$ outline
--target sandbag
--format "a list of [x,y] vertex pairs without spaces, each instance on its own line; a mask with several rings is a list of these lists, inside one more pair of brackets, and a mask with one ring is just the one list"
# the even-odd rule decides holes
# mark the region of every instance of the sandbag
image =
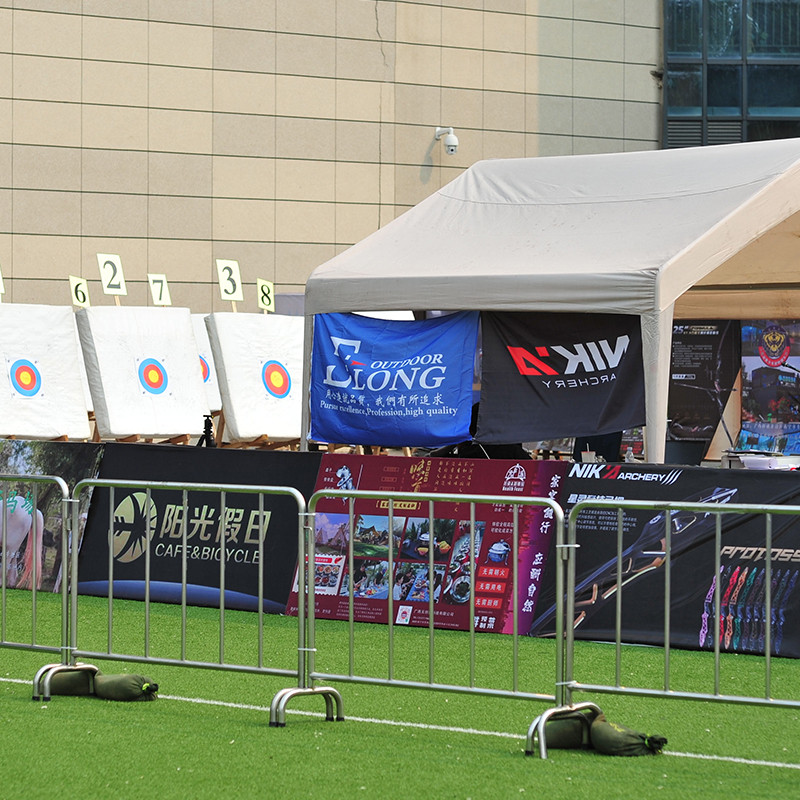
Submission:
[[134,674],[106,675],[97,674],[94,681],[94,688],[96,696],[109,700],[132,701],[140,700],[151,701],[157,698],[158,685],[145,676]]
[[[94,670],[78,669],[60,670],[50,675],[50,695],[86,696],[94,694],[93,681],[95,674]],[[97,671],[97,675],[101,674]]]
[[633,730],[617,723],[609,722],[603,713],[599,713],[590,726],[590,736],[591,746],[599,752],[608,755],[633,756],[659,754],[667,743],[667,739],[661,736],[650,736]]
[[590,740],[590,726],[598,712],[591,710],[577,710],[554,716],[546,721],[544,732],[545,744],[548,749],[587,749],[591,747]]

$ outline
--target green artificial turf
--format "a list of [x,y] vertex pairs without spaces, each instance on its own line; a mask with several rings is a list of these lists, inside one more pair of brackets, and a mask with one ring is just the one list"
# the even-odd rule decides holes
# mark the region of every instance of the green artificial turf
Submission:
[[[0,715],[4,798],[74,797],[83,798],[404,798],[589,798],[694,797],[795,798],[800,778],[800,710],[741,706],[708,702],[578,693],[575,699],[595,701],[612,721],[669,739],[663,755],[619,759],[591,751],[551,750],[546,761],[524,755],[525,735],[532,720],[550,706],[546,702],[354,683],[335,683],[344,701],[345,722],[325,722],[321,697],[300,697],[291,701],[285,728],[269,728],[269,705],[276,692],[293,684],[286,677],[167,665],[93,660],[106,675],[125,671],[146,674],[161,686],[157,702],[114,702],[92,697],[53,696],[49,702],[32,702],[32,677],[40,666],[58,659],[47,653],[0,646]],[[556,646],[549,640],[521,639],[519,648],[521,689],[553,691]],[[505,688],[510,674],[512,637],[485,633],[477,637],[476,672],[480,684]],[[294,668],[297,658],[297,620],[291,617],[265,616],[263,663],[270,668]],[[233,664],[258,662],[257,614],[227,611],[225,615],[224,660]],[[428,680],[428,630],[405,628],[396,631],[394,672],[397,679]],[[356,675],[387,677],[388,626],[360,624],[354,628]],[[189,608],[186,644],[188,659],[214,661],[220,659],[219,610]],[[461,632],[436,631],[434,671],[436,682],[469,678],[468,636]],[[115,601],[111,648],[118,653],[144,653],[144,603]],[[180,607],[154,604],[151,608],[149,652],[153,657],[180,658]],[[672,651],[670,670],[676,689],[699,691],[713,690],[713,657],[709,653]],[[317,667],[320,671],[349,672],[349,626],[343,622],[319,621]],[[764,658],[726,654],[722,660],[722,689],[728,693],[762,693]],[[663,681],[663,652],[658,648],[624,647],[621,682],[658,687]],[[575,679],[591,683],[614,682],[614,647],[604,643],[577,642]],[[79,648],[105,650],[108,642],[108,603],[103,598],[79,598]],[[5,620],[5,642],[31,642],[30,594],[9,590]],[[35,641],[39,644],[59,643],[60,598],[39,595]],[[773,696],[799,699],[799,662],[773,658]]]

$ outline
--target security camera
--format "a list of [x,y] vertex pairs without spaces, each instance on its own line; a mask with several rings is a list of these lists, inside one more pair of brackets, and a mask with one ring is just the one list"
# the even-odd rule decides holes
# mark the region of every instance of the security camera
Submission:
[[457,151],[459,143],[458,137],[454,133],[452,127],[437,127],[435,137],[437,140],[444,136],[443,145],[444,143],[445,152],[449,155],[454,155]]

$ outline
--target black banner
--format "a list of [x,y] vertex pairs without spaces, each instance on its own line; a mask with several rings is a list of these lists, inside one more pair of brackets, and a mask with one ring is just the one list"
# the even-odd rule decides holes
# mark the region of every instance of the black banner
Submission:
[[[722,515],[721,574],[715,575],[715,516],[710,514],[670,511],[672,535],[671,586],[671,645],[691,649],[714,649],[714,587],[720,582],[722,621],[717,632],[722,652],[763,653],[767,624],[771,625],[773,654],[800,658],[800,590],[796,586],[800,569],[800,518],[774,515],[771,553],[765,550],[765,519],[763,515]],[[648,465],[571,464],[564,486],[565,513],[583,499],[615,499],[789,505],[800,504],[800,483],[796,472],[677,468]],[[624,642],[663,644],[664,628],[665,569],[662,553],[666,512],[625,511],[623,519],[623,566],[622,633]],[[611,641],[615,640],[617,512],[591,509],[581,514],[577,525],[576,614],[574,621],[576,638]],[[554,575],[540,597],[531,635],[547,635],[554,631]],[[772,618],[765,618],[765,569],[768,559],[771,564]]]
[[[79,564],[79,591],[83,594],[106,595],[108,588],[108,524],[110,512],[113,519],[113,573],[115,597],[143,599],[147,517],[151,526],[151,599],[163,602],[180,602],[183,551],[182,534],[184,508],[181,490],[152,490],[149,501],[144,491],[119,488],[114,491],[114,509],[109,509],[110,490],[95,489]],[[101,465],[100,478],[160,482],[257,485],[296,488],[306,499],[313,492],[321,457],[318,453],[218,449],[160,445],[107,444]],[[281,614],[285,608],[297,559],[298,505],[289,495],[265,495],[262,518],[257,494],[227,492],[225,498],[226,538],[225,607],[247,610],[257,609],[259,567],[264,575],[264,610]],[[188,600],[192,605],[218,605],[219,599],[221,543],[220,536],[221,499],[218,492],[191,492],[188,496],[187,543],[186,547]],[[259,565],[259,541],[262,519],[265,530],[263,564]]]
[[[740,367],[740,326],[738,321],[728,320],[682,321],[673,324],[671,372],[668,405],[669,424],[667,439],[679,441],[709,441],[713,438]],[[729,432],[729,444],[733,448],[736,431]]]
[[645,416],[641,334],[639,316],[626,315],[483,312],[482,317],[482,342],[481,399],[476,440],[487,443],[504,443],[612,433],[644,424]]

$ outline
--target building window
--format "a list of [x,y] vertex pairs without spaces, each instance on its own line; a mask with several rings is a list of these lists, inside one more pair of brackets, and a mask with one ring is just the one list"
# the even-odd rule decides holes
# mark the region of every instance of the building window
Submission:
[[668,148],[800,136],[800,0],[665,0],[664,146]]

